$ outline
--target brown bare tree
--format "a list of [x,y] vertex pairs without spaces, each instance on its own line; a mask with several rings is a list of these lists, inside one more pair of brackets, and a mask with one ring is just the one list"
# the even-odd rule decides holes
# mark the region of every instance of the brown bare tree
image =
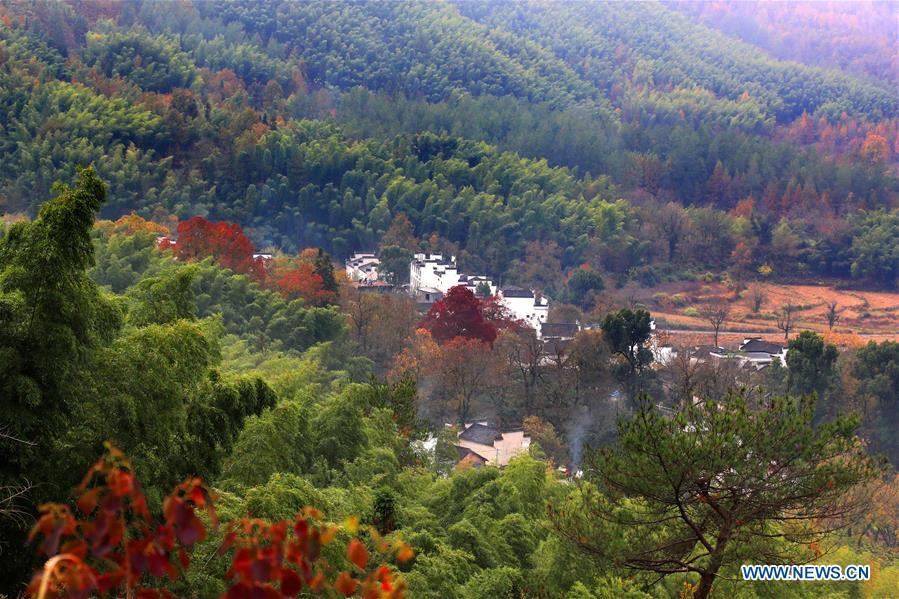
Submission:
[[831,301],[833,302],[828,303],[828,307],[825,315],[829,328],[829,330],[833,330],[835,323],[839,320],[840,316],[838,310],[838,305],[836,301]]
[[749,288],[747,295],[752,313],[758,314],[767,297],[762,287],[758,285],[754,285]]
[[711,299],[701,306],[700,310],[700,314],[710,323],[714,330],[714,345],[718,347],[718,340],[720,328],[729,316],[731,308],[729,302],[723,298],[717,297]]
[[777,328],[784,332],[784,338],[786,342],[789,338],[789,335],[795,325],[795,316],[796,308],[789,301],[787,305],[783,306],[777,316]]

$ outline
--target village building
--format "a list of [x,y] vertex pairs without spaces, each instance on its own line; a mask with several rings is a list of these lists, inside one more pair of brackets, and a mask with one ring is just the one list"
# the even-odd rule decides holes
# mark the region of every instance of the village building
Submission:
[[773,362],[774,358],[778,358],[782,365],[786,365],[786,356],[788,349],[779,343],[773,343],[762,339],[758,337],[744,339],[736,355],[741,360],[754,366],[759,369],[769,366]]
[[419,287],[413,295],[418,309],[423,312],[427,312],[430,308],[432,304],[442,299],[445,293],[435,288],[429,287]]
[[459,284],[459,274],[454,256],[446,256],[436,253],[416,253],[410,265],[410,292],[414,297],[421,288],[434,289],[444,293],[453,287]]
[[485,420],[466,424],[463,430],[459,433],[456,446],[460,462],[467,462],[475,466],[488,465],[503,467],[507,465],[512,458],[527,452],[531,441],[530,437],[521,429],[505,430],[489,425]]
[[580,331],[581,327],[579,322],[571,323],[546,323],[544,322],[541,327],[541,332],[543,340],[570,340],[575,338]]
[[379,280],[379,273],[378,268],[381,262],[374,251],[360,251],[355,253],[345,261],[346,275],[350,282],[371,283]]
[[510,286],[502,289],[499,294],[503,304],[509,311],[514,320],[522,321],[527,326],[536,330],[539,338],[544,337],[543,326],[548,319],[549,303],[548,299],[531,290]]
[[[771,365],[775,358],[779,360],[782,366],[786,366],[786,356],[788,348],[778,343],[766,341],[759,337],[744,338],[740,346],[735,350],[709,345],[698,345],[687,347],[691,364],[703,363],[722,360],[735,360],[740,367],[748,367],[757,370],[763,369]],[[656,362],[663,366],[669,363],[678,356],[680,350],[669,345],[657,345],[653,337],[652,349]]]

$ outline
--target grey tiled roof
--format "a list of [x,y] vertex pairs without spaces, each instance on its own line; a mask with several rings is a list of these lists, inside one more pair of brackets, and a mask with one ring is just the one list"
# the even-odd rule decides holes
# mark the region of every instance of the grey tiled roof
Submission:
[[498,429],[477,423],[470,426],[458,436],[459,438],[483,445],[493,445],[494,441],[501,433]]
[[751,339],[739,347],[744,352],[758,353],[779,354],[783,351],[783,347],[779,344],[766,341],[759,339]]

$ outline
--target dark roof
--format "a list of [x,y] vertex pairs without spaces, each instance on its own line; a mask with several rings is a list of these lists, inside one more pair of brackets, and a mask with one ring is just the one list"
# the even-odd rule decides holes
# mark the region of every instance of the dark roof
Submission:
[[360,292],[376,292],[383,293],[391,291],[394,289],[394,285],[388,283],[383,281],[374,281],[355,281],[350,284],[356,290]]
[[575,323],[542,323],[541,328],[541,335],[545,338],[571,338],[575,337],[579,330],[579,325]]
[[456,445],[455,447],[458,453],[458,458],[460,461],[469,455],[479,458],[485,462],[489,461],[483,456],[474,451],[469,448]]
[[513,287],[507,287],[502,290],[502,294],[504,297],[517,298],[532,298],[535,296],[531,290],[524,289],[517,287],[511,286]]
[[767,353],[772,355],[779,354],[783,351],[783,347],[779,344],[766,341],[756,338],[748,340],[748,341],[739,347],[742,352],[763,353]]
[[496,428],[476,423],[470,426],[464,431],[460,433],[459,438],[483,445],[493,445],[494,441],[497,437],[501,436],[501,432]]

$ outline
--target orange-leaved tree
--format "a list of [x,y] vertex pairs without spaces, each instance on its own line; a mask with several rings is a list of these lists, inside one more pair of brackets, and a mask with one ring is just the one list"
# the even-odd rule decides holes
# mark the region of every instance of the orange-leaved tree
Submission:
[[302,299],[312,305],[322,306],[336,302],[337,298],[337,286],[333,266],[328,255],[316,248],[307,248],[295,257],[279,256],[275,258],[269,266],[271,286],[287,300]]
[[506,363],[501,355],[488,343],[479,339],[457,336],[444,343],[438,343],[429,331],[424,328],[417,330],[409,345],[396,359],[388,378],[397,382],[406,376],[413,376],[416,380],[419,398],[422,404],[419,409],[433,419],[452,419],[461,424],[467,422],[476,408],[501,396],[500,390],[507,380]]
[[[79,486],[75,512],[66,504],[47,504],[40,506],[41,515],[29,538],[38,542],[38,550],[48,558],[27,587],[29,595],[38,599],[108,596],[148,599],[175,596],[162,585],[190,569],[190,548],[207,537],[207,527],[196,512],[205,510],[212,529],[219,527],[211,493],[199,478],[187,478],[164,500],[161,520],[152,514],[132,466],[123,453],[107,443],[107,452],[89,471]],[[297,596],[304,588],[325,596],[359,596],[371,599],[404,597],[405,585],[387,565],[372,567],[368,547],[355,536],[346,547],[347,558],[355,569],[337,572],[321,555],[322,547],[334,541],[341,527],[323,521],[323,513],[308,506],[291,522],[245,518],[229,525],[218,554],[233,553],[230,567],[225,576],[230,586],[223,597],[234,599],[246,597],[280,598]],[[369,531],[375,550],[384,556],[393,555],[398,562],[412,559],[411,549],[401,541],[387,542],[373,529]],[[355,535],[359,522],[353,519],[342,526]]]
[[255,246],[246,236],[238,224],[223,222],[212,222],[198,215],[178,224],[177,228],[178,236],[176,243],[162,243],[162,249],[172,248],[179,260],[186,261],[211,257],[219,264],[236,272],[249,275],[259,282],[265,280],[265,266],[263,261],[254,257]]

